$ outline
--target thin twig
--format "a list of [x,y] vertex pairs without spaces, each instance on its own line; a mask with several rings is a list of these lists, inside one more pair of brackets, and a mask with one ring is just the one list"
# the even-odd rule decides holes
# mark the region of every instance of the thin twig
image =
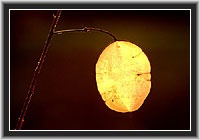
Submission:
[[34,72],[33,76],[28,92],[27,96],[22,109],[21,111],[20,118],[19,116],[18,120],[15,130],[21,130],[22,124],[23,126],[24,118],[25,116],[30,102],[33,94],[34,94],[35,87],[37,80],[39,74],[43,64],[48,51],[49,45],[52,38],[54,34],[54,32],[56,28],[56,26],[60,17],[62,10],[58,10],[56,14],[53,19],[50,30],[49,31],[48,37],[46,41],[44,46],[43,51],[38,62]]
[[61,34],[65,32],[88,32],[92,30],[95,31],[97,31],[105,33],[111,36],[114,40],[115,41],[119,40],[111,33],[105,30],[100,29],[96,28],[91,28],[85,27],[81,29],[69,29],[65,30],[55,31],[54,34]]

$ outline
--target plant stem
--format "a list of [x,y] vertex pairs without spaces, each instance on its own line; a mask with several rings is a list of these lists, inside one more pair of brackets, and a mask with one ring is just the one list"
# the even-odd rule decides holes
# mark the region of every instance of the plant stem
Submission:
[[65,30],[55,31],[54,34],[61,34],[65,32],[88,32],[92,30],[102,32],[107,34],[111,36],[114,40],[115,41],[119,40],[111,33],[105,30],[100,29],[96,28],[91,28],[85,27],[81,29],[69,29]]
[[58,10],[56,14],[53,19],[50,30],[49,31],[48,37],[45,43],[42,53],[35,69],[31,83],[28,91],[27,96],[24,103],[23,107],[21,111],[20,118],[19,116],[18,120],[15,130],[21,130],[22,124],[23,126],[24,118],[25,116],[30,102],[33,94],[34,94],[34,92],[37,80],[39,74],[43,64],[48,51],[49,45],[52,38],[54,34],[54,32],[56,28],[56,26],[60,17],[62,10]]

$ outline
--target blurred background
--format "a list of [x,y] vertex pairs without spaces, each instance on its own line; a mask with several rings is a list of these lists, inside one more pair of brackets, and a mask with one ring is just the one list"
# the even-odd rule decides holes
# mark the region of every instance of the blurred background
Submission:
[[[127,113],[122,113],[116,112],[108,108],[104,103],[97,89],[95,77],[95,65],[100,54],[106,46],[113,42],[112,38],[107,34],[96,32],[80,33],[82,32],[65,33],[61,35],[55,35],[51,42],[47,57],[40,73],[36,88],[35,93],[29,106],[22,129],[35,130],[183,130],[190,129],[190,15],[189,11],[183,10],[118,10],[63,10],[57,26],[57,30],[66,29],[73,29],[87,27],[93,27],[103,29],[113,33],[119,40],[126,40],[136,44],[143,49],[150,61],[152,69],[152,87],[150,92],[144,103],[140,109],[132,113],[132,117]],[[21,111],[34,71],[44,46],[53,17],[56,11],[22,10],[11,10],[10,13],[10,128],[14,129]]]

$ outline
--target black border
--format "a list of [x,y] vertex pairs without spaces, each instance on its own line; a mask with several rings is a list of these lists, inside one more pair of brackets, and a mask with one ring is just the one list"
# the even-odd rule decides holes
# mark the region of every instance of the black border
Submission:
[[[107,136],[149,136],[147,137],[156,136],[166,136],[170,137],[179,136],[183,136],[197,138],[197,122],[198,124],[197,117],[197,78],[196,80],[197,74],[197,32],[197,3],[192,2],[190,3],[162,3],[157,4],[153,3],[147,3],[143,4],[139,3],[129,3],[124,4],[120,3],[110,4],[95,3],[91,4],[82,3],[76,4],[68,3],[52,4],[54,3],[49,4],[45,3],[8,3],[4,2],[2,4],[3,10],[2,8],[3,14],[3,26],[2,24],[3,30],[3,63],[4,68],[3,71],[3,79],[4,77],[3,90],[4,92],[2,101],[4,106],[3,111],[3,137],[12,136],[74,136],[78,137],[83,136],[102,136],[100,137]],[[192,100],[191,105],[192,110],[191,119],[191,131],[9,131],[9,9],[56,9],[54,10],[61,9],[191,9],[191,55],[192,53],[191,60],[191,95],[192,93],[191,100]]]

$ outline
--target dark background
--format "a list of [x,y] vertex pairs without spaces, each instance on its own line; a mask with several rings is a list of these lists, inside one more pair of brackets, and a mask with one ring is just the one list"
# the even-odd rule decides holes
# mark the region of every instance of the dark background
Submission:
[[[39,76],[35,93],[28,109],[22,129],[37,130],[100,130],[182,130],[190,129],[190,16],[189,11],[177,10],[160,10],[152,11],[130,10],[88,11],[84,10],[76,11],[65,10],[61,16],[56,30],[89,27],[93,27],[107,30],[115,35],[118,39],[130,41],[141,47],[148,57],[150,61],[152,69],[152,87],[149,95],[140,109],[132,113],[132,119],[129,113],[118,113],[108,108],[104,103],[97,89],[95,78],[95,65],[99,56],[103,49],[113,41],[111,37],[103,33],[98,32],[80,33],[66,33],[53,37],[46,60]],[[32,78],[33,72],[41,54],[52,21],[53,15],[57,11],[19,10],[11,10],[10,15],[10,128],[14,129],[22,107]]]

